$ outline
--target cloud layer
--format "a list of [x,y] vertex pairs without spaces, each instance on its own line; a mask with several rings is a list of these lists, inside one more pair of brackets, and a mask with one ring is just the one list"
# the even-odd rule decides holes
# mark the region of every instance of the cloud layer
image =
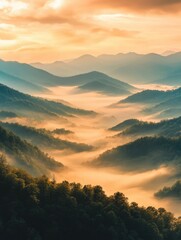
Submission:
[[90,4],[95,5],[93,6],[98,6],[102,8],[107,8],[120,9],[125,10],[129,12],[131,11],[138,12],[142,12],[142,11],[146,12],[150,11],[159,12],[169,12],[175,14],[175,12],[177,12],[181,11],[181,1],[179,0],[134,0],[130,1],[126,0],[116,0],[112,1],[108,0],[90,0]]
[[40,61],[44,61],[48,62],[61,59],[69,58],[88,53],[97,55],[103,53],[111,53],[135,51],[140,52],[147,52],[152,51],[161,52],[166,50],[170,50],[170,45],[175,48],[179,48],[179,40],[181,36],[178,30],[181,26],[181,21],[179,16],[181,7],[181,1],[175,0],[139,0],[135,1],[119,0],[44,0],[26,1],[28,0],[1,0],[0,5],[1,22],[0,25],[0,53],[3,59],[15,59],[28,62]]

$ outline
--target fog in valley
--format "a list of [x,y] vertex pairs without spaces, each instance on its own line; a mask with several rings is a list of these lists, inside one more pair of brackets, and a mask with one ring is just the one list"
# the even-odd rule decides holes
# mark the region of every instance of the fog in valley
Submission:
[[[78,153],[72,152],[68,150],[47,150],[48,154],[65,165],[65,169],[59,172],[54,172],[50,175],[59,182],[66,180],[70,182],[79,182],[83,185],[101,185],[108,195],[118,191],[122,192],[128,197],[130,202],[135,201],[144,206],[152,205],[156,207],[164,207],[168,210],[174,212],[178,217],[181,213],[181,208],[176,200],[159,200],[154,197],[154,193],[165,186],[171,185],[175,182],[175,178],[170,176],[171,168],[163,164],[159,167],[151,170],[139,172],[131,172],[121,171],[115,167],[93,167],[89,163],[99,157],[98,156],[106,151],[133,141],[133,137],[127,136],[117,137],[115,132],[109,131],[108,129],[128,119],[138,119],[142,121],[150,121],[159,122],[160,120],[154,115],[148,115],[141,114],[146,105],[138,104],[115,104],[126,97],[119,96],[108,96],[97,93],[78,93],[74,87],[50,87],[50,94],[38,94],[38,97],[42,97],[50,100],[52,99],[62,103],[62,99],[71,106],[95,111],[97,115],[90,117],[66,117],[63,121],[61,118],[58,120],[41,120],[41,122],[35,120],[31,122],[23,118],[18,122],[38,128],[45,128],[52,131],[57,128],[64,128],[73,132],[73,134],[55,136],[62,139],[79,143],[84,143],[93,146],[92,150]],[[174,87],[153,85],[149,86],[147,85],[145,89],[170,90]],[[140,91],[144,90],[144,85],[136,86]]]

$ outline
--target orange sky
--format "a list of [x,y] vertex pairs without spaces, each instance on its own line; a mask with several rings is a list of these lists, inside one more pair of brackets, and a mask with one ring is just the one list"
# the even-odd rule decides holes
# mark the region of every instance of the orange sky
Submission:
[[109,53],[128,52],[133,51],[141,53],[154,52],[161,53],[167,50],[171,50],[180,51],[181,33],[181,0],[35,0],[31,1],[25,0],[0,0],[0,54],[2,59],[11,60],[16,60],[26,62],[49,62],[73,58],[83,54],[88,54],[98,55],[104,53]]

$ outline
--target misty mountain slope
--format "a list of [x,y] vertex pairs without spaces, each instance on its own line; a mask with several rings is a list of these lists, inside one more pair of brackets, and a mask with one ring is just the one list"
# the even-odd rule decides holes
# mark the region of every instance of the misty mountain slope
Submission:
[[14,118],[21,117],[19,116],[13,112],[4,111],[0,111],[0,119],[2,120],[10,118],[11,119],[12,118]]
[[90,82],[80,86],[77,88],[80,89],[82,91],[88,92],[90,91],[97,92],[110,95],[130,95],[133,90],[136,90],[136,87],[135,89],[131,86],[120,81],[117,83],[104,80],[104,81],[99,80],[95,80],[95,81]]
[[62,78],[61,84],[63,84],[73,86],[78,86],[89,83],[96,81],[107,84],[113,84],[113,85],[118,87],[122,86],[122,87],[130,89],[128,90],[132,90],[136,89],[132,86],[126,83],[120,81],[107,75],[100,72],[94,71],[74,76],[65,78]]
[[177,117],[181,116],[181,108],[177,107],[175,108],[171,108],[164,110],[161,112],[157,114],[157,118],[164,119],[169,118],[173,118],[173,117],[177,118]]
[[84,91],[93,91],[100,92],[106,94],[113,94],[128,95],[137,90],[136,88],[128,84],[113,78],[100,72],[92,71],[94,72],[90,72],[83,74],[65,78],[61,78],[59,82],[59,86],[77,86],[79,90]]
[[[135,119],[134,123],[132,119],[125,121],[122,123],[111,129],[117,129],[117,131],[123,131],[116,135],[121,137],[126,136],[134,137],[149,136],[153,136],[158,135],[156,136],[173,137],[177,137],[181,136],[181,117],[178,118],[176,118],[169,120],[163,120],[157,123],[153,122],[147,122],[136,120]],[[119,125],[121,126],[125,124],[127,122],[132,122],[132,124],[128,125],[123,128],[119,128]]]
[[141,138],[135,141],[122,146],[117,147],[105,152],[96,159],[89,164],[96,167],[114,167],[119,170],[122,171],[139,172],[143,172],[147,170],[151,170],[156,169],[162,166],[172,166],[180,171],[181,164],[180,159],[181,161],[181,138],[177,139],[172,139],[161,137],[144,137],[146,138]]
[[155,114],[155,117],[160,119],[161,118],[168,118],[179,117],[181,114],[181,107],[179,103],[180,103],[181,99],[181,88],[178,88],[174,90],[161,91],[155,90],[145,90],[141,92],[132,95],[116,103],[111,105],[110,107],[121,107],[123,103],[124,104],[136,104],[145,105],[146,107],[140,112],[145,115],[150,115]]
[[[171,76],[180,70],[181,58],[181,53],[175,53],[168,56],[164,56],[156,54],[148,54],[144,55],[142,54],[130,53],[124,54],[120,53],[115,55],[106,55],[106,54],[96,57],[89,55],[84,55],[80,57],[66,63],[64,62],[57,62],[50,64],[34,64],[34,66],[60,76],[67,76],[76,75],[92,71],[99,71],[112,76],[120,79],[132,84],[146,84],[151,82],[158,81],[165,79]],[[162,82],[167,85],[167,81],[164,83],[164,80]],[[170,82],[172,80],[170,77]]]
[[132,103],[149,104],[158,104],[162,102],[176,98],[181,96],[181,88],[177,88],[179,89],[165,91],[151,90],[145,90],[141,92],[134,94],[120,101],[119,103]]
[[181,107],[180,103],[181,99],[181,89],[179,89],[180,96],[173,97],[152,107],[146,108],[144,111],[144,113],[148,114],[152,114],[159,113],[164,114],[165,111],[167,111],[167,114],[170,109],[172,112],[173,108],[176,112],[178,116],[179,115],[181,114]]
[[[37,92],[49,92],[49,90],[44,87],[31,82],[29,82],[25,80],[19,78],[11,75],[8,73],[7,73],[0,71],[0,83],[3,84],[7,85],[7,86],[16,90],[21,91],[26,93]],[[8,71],[11,72],[11,70]]]
[[181,86],[181,70],[173,73],[171,73],[166,77],[162,79],[157,80],[150,83],[156,84],[160,84],[172,86]]
[[70,135],[75,133],[73,131],[62,128],[56,128],[55,130],[51,131],[51,134],[56,135]]
[[46,87],[51,86],[57,86],[59,83],[60,78],[57,76],[52,75],[47,72],[36,68],[24,63],[15,62],[11,61],[6,61],[0,60],[0,71],[2,71],[5,73],[9,74],[9,73],[15,77],[22,79],[27,82],[38,85]]
[[126,120],[109,129],[111,131],[121,131],[134,125],[140,122],[139,120],[135,119],[129,119],[127,120]]
[[59,170],[63,168],[63,165],[55,160],[44,153],[38,148],[23,140],[13,133],[1,127],[0,128],[0,151],[5,154],[10,158],[9,162],[13,165],[21,168],[36,176],[39,175],[45,174],[49,174],[49,171],[55,171]]
[[77,109],[63,104],[58,102],[50,101],[40,98],[29,96],[31,95],[24,94],[20,92],[7,87],[7,86],[1,84],[0,87],[0,109],[6,111],[13,111],[13,112],[22,114],[24,116],[30,116],[33,112],[35,117],[41,115],[41,114],[47,116],[53,117],[60,116],[85,115],[90,115],[95,113],[93,112],[80,109]]
[[145,84],[150,82],[151,81],[166,77],[172,70],[173,67],[166,58],[160,55],[156,54],[148,54],[144,55],[133,53],[129,53],[124,55],[120,55],[119,63],[117,60],[115,66],[111,72],[111,75],[121,78],[126,78],[129,83],[136,84]]
[[[108,76],[102,73],[94,71],[93,72],[87,71],[89,72],[84,74],[68,77],[59,77],[51,74],[47,72],[36,68],[29,65],[16,62],[7,62],[0,60],[0,69],[6,77],[2,83],[5,84],[7,80],[9,84],[11,83],[10,87],[14,87],[14,88],[19,90],[23,89],[27,92],[28,90],[37,91],[39,90],[43,91],[47,90],[43,87],[62,86],[78,86],[86,84],[92,82],[98,82],[103,85],[102,92],[106,93],[119,94],[117,93],[124,94],[129,94],[137,89],[130,85]],[[91,83],[93,89],[92,90],[89,84],[86,89],[87,90],[100,91],[101,87],[95,83]],[[10,68],[11,70],[11,74],[13,77],[8,76]],[[86,86],[80,88],[84,90]],[[16,81],[17,85],[13,83]],[[119,90],[115,88],[119,88]],[[10,79],[13,78],[15,79]]]
[[49,131],[45,129],[38,129],[31,127],[24,126],[16,123],[8,123],[0,122],[0,126],[10,131],[11,131],[18,136],[34,145],[46,150],[56,149],[61,150],[68,150],[74,152],[79,152],[92,150],[92,147],[85,144],[84,144],[73,142],[62,140],[58,138],[53,137],[53,134]]

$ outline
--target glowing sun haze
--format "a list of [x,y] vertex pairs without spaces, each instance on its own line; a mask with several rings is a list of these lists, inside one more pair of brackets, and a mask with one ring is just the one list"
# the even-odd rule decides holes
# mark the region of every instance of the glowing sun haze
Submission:
[[109,53],[128,52],[132,51],[141,53],[154,52],[161,53],[167,50],[180,50],[181,32],[181,0],[36,0],[32,1],[24,0],[0,0],[0,50],[1,58],[8,60],[15,60],[27,62],[49,62],[64,59],[73,58],[83,54],[91,54],[98,55],[104,53]]

